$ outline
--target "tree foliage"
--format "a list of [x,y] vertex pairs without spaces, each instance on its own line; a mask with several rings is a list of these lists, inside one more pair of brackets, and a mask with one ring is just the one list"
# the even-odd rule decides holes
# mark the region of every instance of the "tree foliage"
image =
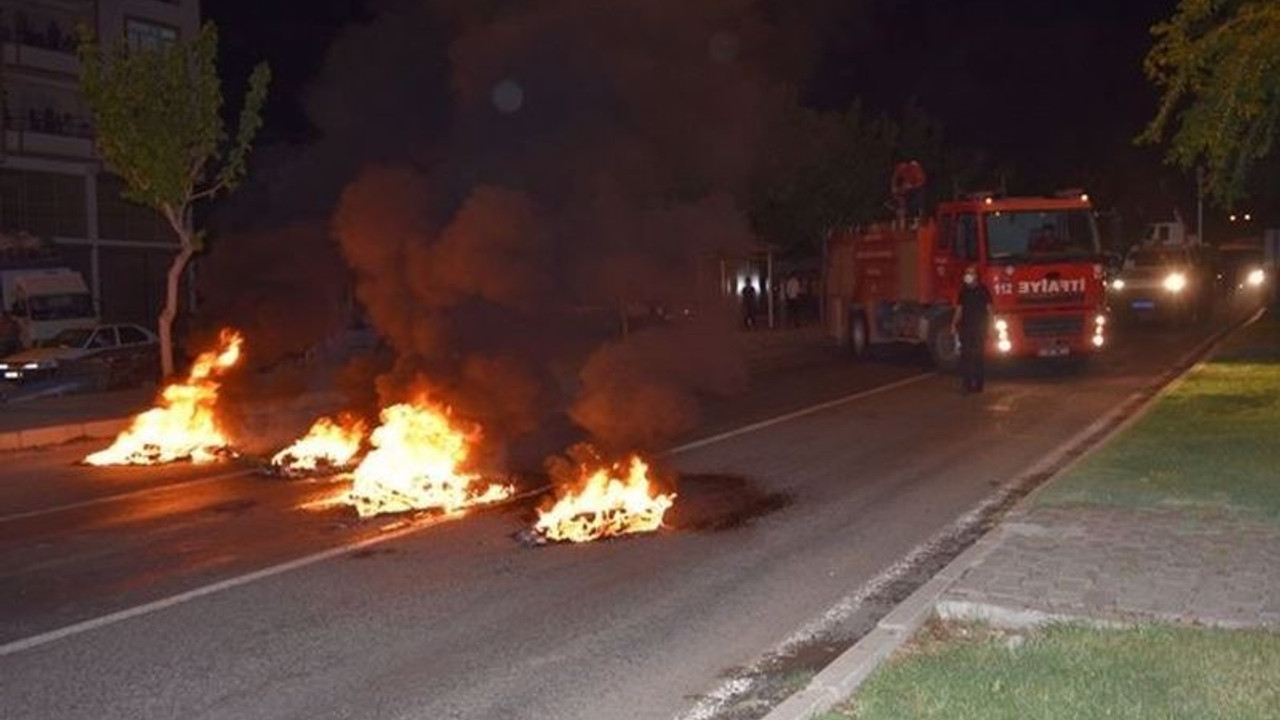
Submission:
[[886,115],[870,116],[857,102],[842,112],[820,112],[798,106],[775,132],[771,152],[757,170],[749,204],[754,229],[763,238],[789,256],[816,256],[827,233],[834,228],[868,223],[890,216],[890,180],[896,161],[919,160],[930,177],[923,194],[928,204],[952,195],[955,187],[972,184],[983,158],[978,153],[951,148],[944,143],[942,124],[913,102],[909,102],[897,120]]
[[1145,60],[1145,72],[1162,94],[1157,112],[1139,141],[1158,142],[1167,136],[1170,144],[1167,160],[1184,168],[1204,167],[1207,194],[1223,205],[1230,205],[1247,194],[1250,175],[1258,162],[1273,150],[1280,121],[1280,0],[1182,0],[1172,18],[1153,27],[1154,45]]
[[173,371],[171,328],[177,312],[178,287],[184,267],[192,255],[202,249],[202,236],[195,226],[192,213],[196,203],[232,189],[244,178],[252,142],[262,124],[261,114],[270,80],[270,69],[261,63],[252,72],[234,138],[228,135],[222,116],[224,100],[216,62],[218,38],[214,25],[207,23],[193,40],[134,49],[121,42],[102,47],[83,28],[79,54],[82,65],[81,86],[94,118],[98,149],[107,167],[124,180],[123,197],[156,210],[170,223],[181,245],[169,272],[166,303],[159,320],[162,366],[166,376]]
[[822,239],[830,228],[859,222],[880,212],[886,191],[896,128],[887,119],[868,117],[856,103],[842,113],[824,113],[799,107],[777,132],[778,141],[772,145],[771,154],[758,169],[750,203],[752,222],[761,238],[793,255],[815,255]]

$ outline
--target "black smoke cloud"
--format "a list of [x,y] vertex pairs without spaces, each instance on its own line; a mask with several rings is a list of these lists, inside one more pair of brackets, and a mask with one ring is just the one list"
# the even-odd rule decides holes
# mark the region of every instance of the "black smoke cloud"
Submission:
[[779,13],[754,0],[541,0],[534,2],[386,2],[374,22],[354,28],[334,44],[325,74],[310,92],[308,108],[324,138],[271,175],[272,206],[263,211],[288,223],[329,202],[331,234],[368,319],[397,353],[396,365],[376,383],[385,403],[424,387],[501,438],[529,432],[551,413],[566,413],[599,442],[612,447],[658,447],[696,423],[698,395],[734,392],[746,380],[731,313],[718,296],[719,259],[750,252],[753,240],[740,203],[771,125],[791,101],[796,44],[780,33]]

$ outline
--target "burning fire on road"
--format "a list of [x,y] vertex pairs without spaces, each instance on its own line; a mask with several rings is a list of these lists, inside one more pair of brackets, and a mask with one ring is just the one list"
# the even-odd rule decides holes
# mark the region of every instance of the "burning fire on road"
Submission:
[[569,454],[574,457],[571,470],[577,477],[557,492],[555,503],[545,510],[540,509],[532,532],[545,541],[579,543],[632,534],[654,532],[663,526],[663,518],[676,499],[676,493],[660,493],[650,475],[650,465],[635,454],[623,462],[608,463],[602,460],[590,448],[578,448]]
[[490,482],[479,475],[464,470],[472,448],[479,439],[479,427],[464,428],[450,417],[448,409],[424,398],[412,402],[393,405],[381,411],[381,425],[373,431],[369,441],[373,447],[353,472],[353,485],[348,498],[361,517],[419,510],[439,510],[450,513],[471,507],[504,500],[513,494],[514,488],[511,484]]
[[195,361],[186,379],[165,387],[158,399],[155,407],[135,417],[130,427],[121,433],[110,447],[85,457],[83,462],[92,465],[153,465],[188,460],[197,464],[212,462],[229,453],[229,443],[219,425],[215,410],[221,377],[239,363],[244,338],[237,330],[225,329],[221,332],[218,348],[202,353]]
[[367,430],[366,423],[357,417],[343,414],[336,418],[322,417],[314,423],[306,435],[272,457],[271,466],[277,472],[287,477],[291,477],[341,471],[350,467],[354,462],[363,445]]

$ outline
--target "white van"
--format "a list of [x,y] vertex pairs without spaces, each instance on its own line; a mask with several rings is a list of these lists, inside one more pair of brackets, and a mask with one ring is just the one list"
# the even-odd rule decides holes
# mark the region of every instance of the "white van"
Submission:
[[22,347],[32,347],[52,338],[67,329],[92,328],[99,323],[98,313],[84,278],[79,273],[68,268],[43,268],[0,271],[0,286],[3,290],[3,309],[19,327]]

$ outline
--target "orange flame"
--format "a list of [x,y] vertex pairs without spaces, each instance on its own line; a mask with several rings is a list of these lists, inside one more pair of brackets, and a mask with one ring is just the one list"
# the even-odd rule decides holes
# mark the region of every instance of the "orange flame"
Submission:
[[394,405],[383,409],[380,416],[381,424],[371,435],[372,450],[354,471],[350,500],[361,517],[414,510],[433,509],[454,512],[471,506],[504,500],[514,492],[511,485],[496,483],[486,483],[479,476],[461,471],[479,434],[478,427],[466,432],[451,422],[447,409],[421,398],[413,402]]
[[350,464],[359,452],[366,433],[366,425],[361,419],[349,415],[341,415],[337,419],[322,417],[313,424],[306,435],[271,458],[271,465],[286,474],[292,475],[344,468]]
[[672,493],[663,494],[656,491],[649,476],[649,465],[633,454],[625,466],[621,463],[594,467],[584,463],[578,465],[579,483],[574,489],[564,493],[548,511],[539,510],[534,529],[549,540],[579,543],[595,541],[607,537],[655,531],[661,527],[666,512],[673,506],[676,495]]
[[130,427],[121,433],[110,447],[83,458],[85,463],[93,465],[151,465],[186,460],[196,463],[207,463],[217,459],[228,450],[228,442],[219,426],[214,409],[220,384],[217,380],[240,361],[243,336],[233,329],[224,329],[220,335],[218,349],[202,353],[195,361],[185,381],[172,384],[164,388],[155,407],[135,417]]

